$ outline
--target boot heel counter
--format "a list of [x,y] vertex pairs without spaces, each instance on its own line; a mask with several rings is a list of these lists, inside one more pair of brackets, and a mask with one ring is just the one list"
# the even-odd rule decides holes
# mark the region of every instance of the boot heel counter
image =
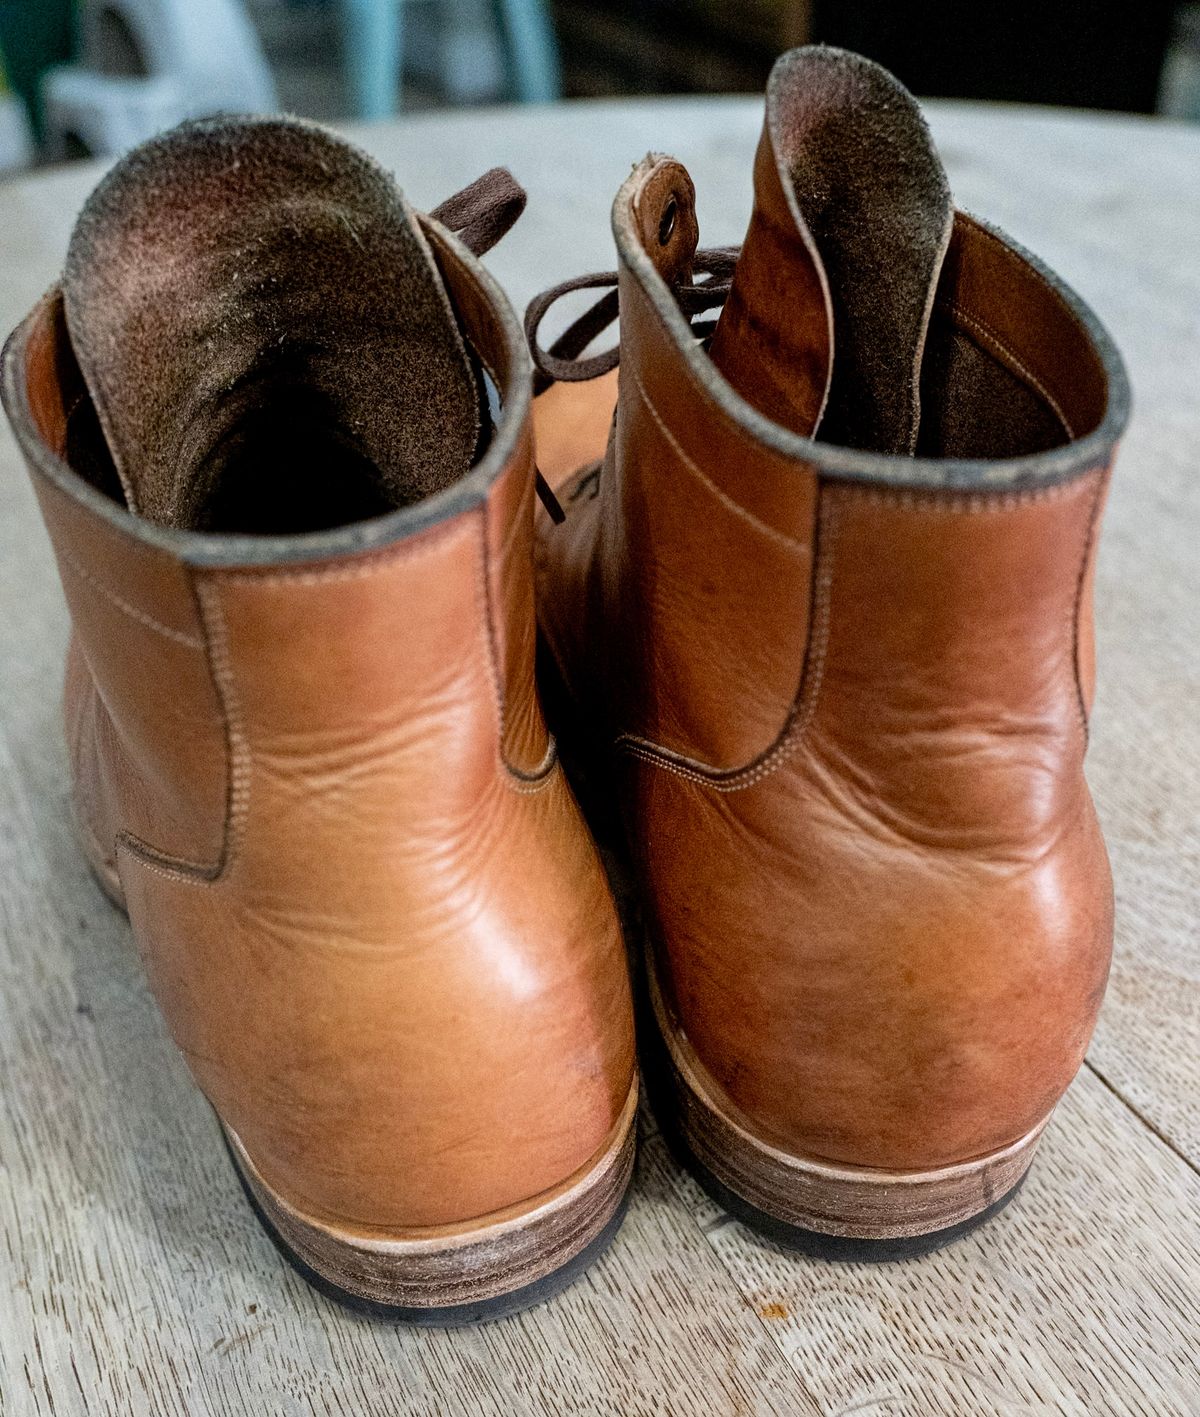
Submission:
[[[820,691],[801,751],[811,801],[820,801],[825,849],[856,832],[856,859],[844,863],[883,904],[857,908],[859,933],[874,938],[859,957],[862,979],[844,981],[874,999],[885,1044],[875,1052],[875,1086],[893,1095],[891,1108],[863,1100],[881,1132],[872,1144],[895,1164],[947,1163],[1007,1145],[1044,1119],[1079,1067],[1096,1018],[1112,951],[1112,887],[1106,851],[1083,773],[1091,676],[1082,660],[1091,622],[1087,592],[1107,471],[1103,466],[1061,485],[1029,491],[960,494],[833,486],[824,489],[834,527],[828,539],[830,620]],[[845,1137],[832,1154],[848,1159]]]
[[[1042,1121],[1080,1066],[1103,993],[1112,941],[1111,882],[1104,845],[1082,771],[1085,736],[1075,654],[1081,583],[1086,577],[1102,471],[1038,493],[947,495],[831,484],[823,486],[817,581],[827,587],[827,630],[819,639],[820,673],[809,666],[795,732],[757,774],[723,781],[684,776],[664,762],[638,767],[638,818],[651,842],[649,894],[659,905],[670,989],[690,1040],[721,1086],[769,1139],[830,1160],[903,1169],[954,1163],[1007,1145]],[[703,822],[679,850],[656,823]]]
[[[274,1189],[310,1216],[376,1227],[449,1224],[496,1211],[556,1184],[596,1150],[628,1094],[632,1059],[620,1054],[628,1003],[611,903],[561,775],[553,767],[535,783],[515,780],[504,761],[485,611],[480,517],[471,513],[385,551],[317,566],[198,572],[198,587],[231,720],[235,812],[224,871],[203,883],[130,859],[123,863],[131,914],[144,940],[154,990],[198,1081]],[[536,912],[522,887],[530,861],[540,862]]]

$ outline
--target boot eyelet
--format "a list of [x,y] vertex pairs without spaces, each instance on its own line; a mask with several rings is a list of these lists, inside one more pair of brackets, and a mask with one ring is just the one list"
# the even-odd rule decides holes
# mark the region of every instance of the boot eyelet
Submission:
[[675,230],[678,211],[678,205],[676,197],[672,195],[668,200],[665,206],[659,223],[658,236],[660,245],[667,246]]

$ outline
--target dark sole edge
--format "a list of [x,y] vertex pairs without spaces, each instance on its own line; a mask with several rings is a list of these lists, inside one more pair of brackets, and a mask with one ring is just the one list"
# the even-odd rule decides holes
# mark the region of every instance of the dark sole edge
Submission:
[[838,1236],[810,1230],[784,1222],[748,1202],[730,1190],[695,1157],[680,1136],[671,1137],[664,1128],[663,1134],[672,1151],[710,1198],[734,1218],[764,1238],[785,1249],[829,1262],[881,1264],[917,1258],[933,1253],[967,1235],[996,1216],[1016,1197],[1028,1174],[1028,1169],[1006,1194],[976,1215],[949,1227],[919,1235],[878,1239]]
[[612,1217],[590,1243],[558,1269],[536,1281],[486,1300],[441,1307],[417,1307],[388,1304],[363,1297],[347,1290],[312,1268],[281,1236],[251,1190],[222,1131],[224,1144],[239,1185],[257,1220],[280,1255],[313,1289],[345,1308],[373,1320],[422,1327],[458,1327],[501,1319],[549,1301],[575,1282],[608,1248],[623,1223],[630,1199],[630,1188],[628,1184]]
[[787,1250],[828,1261],[854,1263],[885,1263],[919,1257],[939,1250],[988,1222],[1016,1197],[1029,1173],[1030,1166],[1007,1192],[978,1213],[950,1226],[917,1235],[873,1239],[843,1236],[816,1231],[791,1224],[758,1207],[730,1189],[699,1160],[676,1124],[674,1097],[668,1081],[666,1049],[647,998],[643,968],[638,991],[638,1023],[644,1087],[661,1133],[676,1161],[692,1175],[708,1196],[723,1210],[762,1237]]

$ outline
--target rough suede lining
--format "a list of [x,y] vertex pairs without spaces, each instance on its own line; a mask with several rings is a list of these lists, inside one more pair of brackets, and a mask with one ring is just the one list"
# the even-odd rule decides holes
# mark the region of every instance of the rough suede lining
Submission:
[[[921,360],[934,293],[952,227],[953,207],[946,176],[919,108],[903,86],[879,66],[859,56],[821,45],[791,51],[775,65],[768,88],[766,133],[795,223],[823,268],[832,324],[832,364],[827,402],[814,436],[834,444],[880,452],[913,453],[917,441]],[[813,299],[813,284],[797,282],[793,292],[786,270],[753,271],[752,264],[761,258],[751,232],[733,279],[741,304],[754,307],[752,324],[759,334],[799,317],[788,297]],[[754,388],[742,388],[743,396],[755,403]]]
[[349,522],[414,502],[451,484],[469,471],[480,429],[479,391],[446,293],[422,233],[393,181],[366,156],[316,127],[289,120],[220,119],[187,124],[138,149],[115,166],[86,203],[71,240],[64,279],[66,317],[73,346],[103,429],[130,509],[159,524],[196,530],[299,532]]
[[998,458],[1021,456],[1051,449],[1063,443],[1066,434],[1059,418],[1029,386],[1003,366],[943,314],[936,311],[929,330],[922,372],[922,413],[917,453],[923,457]]

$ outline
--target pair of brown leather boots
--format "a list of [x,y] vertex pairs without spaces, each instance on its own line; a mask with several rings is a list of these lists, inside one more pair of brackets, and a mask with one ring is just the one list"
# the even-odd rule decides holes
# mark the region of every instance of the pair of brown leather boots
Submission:
[[[751,224],[741,251],[698,252],[693,186],[678,162],[650,156],[635,167],[612,208],[620,285],[545,352],[536,347],[539,400],[523,331],[477,256],[520,214],[521,190],[498,172],[424,217],[368,159],[319,129],[283,119],[199,123],[171,132],[122,160],[86,203],[62,279],[8,341],[2,388],[53,542],[72,618],[65,711],[82,841],[102,885],[126,910],[170,1029],[217,1114],[245,1189],[280,1248],[320,1287],[403,1318],[445,1323],[506,1312],[546,1296],[580,1270],[616,1231],[631,1178],[638,1093],[632,994],[617,909],[555,743],[598,833],[617,826],[636,886],[631,941],[645,1009],[643,1059],[661,1120],[719,1202],[771,1237],[831,1256],[892,1257],[932,1248],[1008,1201],[1084,1053],[1104,988],[1113,930],[1110,871],[1082,768],[1093,685],[1092,588],[1098,519],[1129,396],[1118,354],[1083,303],[1023,250],[953,206],[942,167],[910,95],[870,62],[819,47],[782,57],[770,82]],[[620,305],[619,383],[606,356],[581,357]],[[535,519],[535,445],[550,488]]]

